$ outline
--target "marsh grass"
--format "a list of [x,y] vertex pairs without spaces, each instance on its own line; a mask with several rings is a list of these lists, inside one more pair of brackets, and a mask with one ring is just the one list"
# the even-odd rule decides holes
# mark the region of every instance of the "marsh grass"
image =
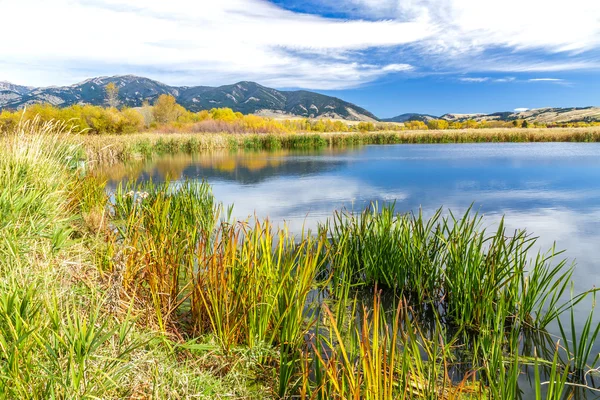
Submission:
[[[591,349],[597,339],[600,328],[594,327],[590,315],[580,332],[576,330],[572,308],[595,292],[594,288],[565,301],[574,266],[568,266],[564,260],[555,260],[562,254],[553,248],[544,253],[532,253],[537,240],[524,231],[507,232],[502,221],[490,233],[482,227],[482,217],[468,209],[460,218],[450,212],[444,217],[440,209],[427,221],[420,214],[396,214],[393,203],[382,207],[374,204],[361,213],[337,212],[331,221],[320,228],[329,238],[327,250],[328,261],[323,272],[330,274],[328,283],[334,312],[326,310],[330,332],[326,344],[316,352],[340,357],[333,364],[316,354],[322,368],[330,374],[330,380],[336,374],[348,374],[358,378],[367,372],[352,362],[368,355],[361,353],[361,346],[386,340],[388,333],[384,330],[375,338],[377,328],[372,320],[364,321],[359,328],[349,328],[357,318],[352,304],[355,290],[380,286],[398,298],[404,298],[411,310],[411,318],[405,319],[401,327],[414,334],[421,350],[412,352],[412,363],[427,369],[425,382],[434,386],[415,396],[421,398],[436,398],[455,395],[444,390],[448,371],[461,364],[467,367],[457,376],[460,383],[471,377],[480,385],[477,394],[470,392],[468,396],[502,399],[515,398],[520,395],[521,376],[533,362],[524,352],[553,356],[542,340],[529,344],[523,339],[548,337],[545,327],[558,321],[565,342],[566,361],[560,357],[558,369],[569,371],[569,379],[578,379],[582,386],[590,385],[583,377],[593,372],[598,360],[592,358]],[[364,398],[365,385],[345,377],[341,385],[326,388],[340,392],[339,398]],[[560,319],[566,312],[571,314],[570,330],[564,329]],[[557,383],[551,390],[567,393],[571,388]],[[434,368],[436,360],[443,360],[444,369]],[[434,315],[431,323],[422,317],[429,313]],[[385,330],[396,325],[395,321],[388,321]],[[357,333],[350,340],[345,337],[355,329]],[[437,348],[444,356],[437,355],[430,348]],[[406,354],[408,350],[405,345],[399,353]],[[327,374],[321,371],[317,376],[322,377]]]
[[182,152],[191,154],[218,149],[244,149],[267,150],[292,149],[315,149],[327,147],[347,147],[374,144],[426,144],[459,143],[522,142],[600,142],[600,127],[584,128],[504,129],[481,129],[412,131],[392,132],[336,133],[243,134],[207,134],[151,133],[127,135],[92,135],[77,137],[77,143],[81,143],[88,161],[94,163],[112,163],[128,161],[135,159],[144,159],[167,154],[176,154]]
[[112,216],[116,232],[114,244],[123,250],[123,286],[126,297],[138,302],[138,313],[146,310],[152,322],[161,330],[182,338],[213,334],[224,354],[231,354],[238,346],[246,346],[250,349],[272,348],[275,353],[266,353],[259,362],[266,365],[273,363],[279,365],[277,391],[282,397],[294,387],[304,335],[311,325],[310,318],[305,307],[309,293],[315,286],[316,274],[321,268],[323,239],[307,234],[298,241],[285,230],[274,230],[268,221],[232,222],[227,217],[220,219],[222,206],[216,205],[207,183],[185,182],[181,183],[145,184],[119,187],[115,192]]
[[[564,261],[554,261],[561,254],[554,249],[531,256],[536,240],[524,231],[507,232],[502,220],[492,232],[482,228],[482,217],[470,210],[460,217],[438,210],[429,220],[419,214],[397,214],[393,204],[380,207],[375,204],[361,213],[338,212],[313,235],[308,232],[294,238],[284,229],[274,230],[268,221],[234,222],[230,217],[219,219],[222,207],[215,204],[207,184],[187,182],[175,184],[168,183],[119,188],[115,194],[113,218],[118,234],[115,242],[125,249],[124,287],[128,297],[152,310],[156,326],[181,338],[212,335],[222,353],[228,358],[242,346],[254,354],[255,368],[264,369],[272,381],[273,393],[281,397],[299,395],[308,398],[513,398],[519,395],[523,369],[532,364],[521,339],[526,336],[545,336],[545,327],[586,297],[586,292],[564,303],[563,299],[573,271]],[[574,364],[561,360],[561,368],[587,372],[593,367],[576,362],[587,357],[598,332],[589,330],[590,321],[578,340],[564,350]],[[358,292],[379,286],[394,299],[397,312],[391,318],[385,311],[377,288],[371,306],[361,300]],[[308,302],[310,292],[325,301],[311,306]],[[457,363],[465,366],[461,373],[454,367]]]
[[468,209],[460,218],[453,214],[443,217],[441,208],[427,221],[421,214],[396,214],[393,204],[382,206],[374,205],[359,214],[342,211],[335,213],[332,223],[320,227],[330,237],[329,264],[334,288],[346,288],[350,285],[372,285],[376,283],[407,297],[415,304],[430,304],[436,309],[441,309],[446,320],[462,328],[477,330],[492,327],[501,299],[506,306],[504,313],[507,320],[521,328],[544,328],[566,308],[561,302],[571,278],[572,268],[566,268],[566,260],[552,264],[559,254],[553,249],[530,260],[531,251],[537,241],[524,231],[507,233],[502,219],[495,232],[489,233],[482,229],[482,217]]
[[[431,337],[427,337],[414,318],[412,310],[405,301],[400,301],[390,317],[381,302],[381,293],[375,288],[372,307],[363,306],[360,317],[352,322],[352,328],[345,331],[338,330],[335,317],[328,307],[324,307],[324,325],[331,327],[318,332],[311,354],[314,359],[314,392],[305,394],[304,398],[335,399],[438,399],[481,398],[486,394],[485,389],[477,382],[469,382],[467,378],[455,383],[450,379],[447,362],[452,356],[453,341],[446,342],[442,334],[443,329],[439,321]],[[306,371],[304,380],[311,380],[310,375]]]
[[568,359],[562,363],[570,373],[570,377],[573,382],[585,385],[588,384],[588,374],[591,372],[596,372],[593,367],[600,359],[600,354],[592,354],[593,347],[600,333],[600,324],[593,324],[594,311],[596,306],[594,293],[590,312],[579,332],[577,330],[574,311],[571,307],[569,310],[569,317],[570,329],[565,328],[561,318],[557,320]]
[[[112,246],[105,241],[112,233],[106,210],[107,197],[102,183],[80,173],[81,149],[73,143],[78,139],[63,125],[56,123],[42,123],[36,120],[21,123],[14,131],[0,138],[0,398],[20,399],[147,398],[178,398],[200,393],[212,398],[225,394],[243,397],[262,397],[261,388],[249,389],[247,378],[238,367],[233,367],[219,378],[202,369],[211,362],[204,357],[190,362],[188,354],[170,352],[170,342],[141,324],[139,316],[128,302],[118,301],[117,314],[105,309],[111,290],[105,290],[105,279],[114,263],[113,256],[104,252]],[[104,259],[104,267],[97,269],[95,261]]]
[[548,400],[559,400],[565,398],[565,394],[568,392],[567,387],[569,368],[561,368],[562,366],[559,360],[559,350],[557,345],[551,362],[546,362],[546,366],[549,371],[547,374],[548,381],[542,382],[540,369],[544,368],[540,365],[540,361],[536,353],[534,368],[535,392],[536,400],[540,400],[544,398]]

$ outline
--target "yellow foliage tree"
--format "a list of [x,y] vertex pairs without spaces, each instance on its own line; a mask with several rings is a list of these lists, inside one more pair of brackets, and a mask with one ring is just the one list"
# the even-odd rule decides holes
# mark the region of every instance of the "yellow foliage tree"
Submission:
[[107,84],[105,88],[106,96],[106,103],[107,103],[109,107],[117,108],[119,105],[119,88],[117,87],[115,83],[111,82],[112,83]]
[[435,119],[428,121],[427,125],[429,129],[436,130],[445,130],[449,128],[449,124],[447,120],[441,119]]
[[156,122],[160,124],[165,124],[177,121],[179,117],[180,117],[186,114],[186,110],[181,106],[177,103],[175,97],[171,95],[164,94],[159,96],[154,105],[153,112],[153,116]]
[[408,129],[413,130],[427,130],[428,128],[428,126],[422,121],[414,120],[416,121],[411,121],[405,122],[405,125]]
[[243,117],[242,113],[235,113],[232,109],[228,108],[215,108],[210,110],[210,114],[213,120],[223,121],[228,122],[232,122]]

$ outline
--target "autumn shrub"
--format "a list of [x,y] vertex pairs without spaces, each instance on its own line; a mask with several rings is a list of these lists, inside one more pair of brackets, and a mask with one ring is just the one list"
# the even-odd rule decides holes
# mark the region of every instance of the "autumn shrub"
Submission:
[[133,109],[127,108],[120,110],[113,108],[105,108],[97,106],[85,105],[76,105],[65,108],[58,108],[47,104],[31,106],[22,111],[13,112],[3,111],[0,115],[0,130],[8,131],[14,129],[20,120],[32,120],[37,117],[42,123],[54,121],[65,123],[77,131],[81,131],[90,134],[125,134],[137,132],[143,129],[144,123],[143,116]]

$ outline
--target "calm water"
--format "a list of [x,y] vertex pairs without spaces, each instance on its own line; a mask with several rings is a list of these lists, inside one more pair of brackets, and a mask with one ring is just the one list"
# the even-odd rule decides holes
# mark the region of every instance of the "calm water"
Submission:
[[[106,171],[113,186],[122,180],[138,178],[159,181],[169,175],[174,179],[205,179],[211,183],[217,199],[225,204],[235,204],[234,215],[243,219],[255,212],[260,217],[269,217],[276,223],[286,222],[292,231],[299,231],[303,226],[312,227],[332,214],[332,210],[344,207],[357,210],[365,207],[372,201],[396,201],[397,211],[417,211],[421,206],[426,214],[432,214],[440,205],[457,213],[463,213],[471,204],[485,216],[484,223],[492,228],[504,214],[508,228],[525,228],[539,237],[538,243],[542,249],[549,249],[555,241],[558,249],[566,249],[564,256],[578,263],[574,275],[576,293],[600,285],[600,144],[566,143],[528,144],[408,145],[369,146],[352,149],[303,152],[217,152],[196,156],[176,156],[128,166],[116,166]],[[590,301],[578,311],[581,320],[588,314]]]
[[125,179],[152,179],[159,181],[170,175],[172,179],[205,179],[210,182],[217,199],[226,204],[235,204],[234,214],[241,219],[253,214],[281,223],[285,221],[292,230],[299,231],[303,225],[312,227],[329,216],[333,210],[342,208],[363,209],[372,201],[396,201],[398,211],[417,211],[421,206],[428,215],[441,206],[460,214],[473,203],[475,209],[484,214],[486,224],[493,225],[505,214],[508,227],[524,228],[540,237],[539,244],[547,249],[556,241],[558,249],[567,249],[566,256],[577,261],[576,289],[584,290],[600,283],[600,144],[566,143],[520,144],[401,145],[369,146],[352,149],[303,152],[217,152],[196,156],[180,155],[127,166],[118,165],[106,170],[110,187]]
[[485,225],[494,226],[504,214],[509,228],[524,228],[538,236],[541,248],[550,248],[555,241],[558,249],[566,249],[566,257],[577,262],[576,275],[576,291],[600,285],[600,144],[572,143],[528,143],[521,144],[399,145],[375,146],[305,152],[214,152],[198,156],[178,155],[126,166],[118,165],[105,170],[111,186],[128,179],[151,179],[159,182],[169,176],[173,179],[206,179],[212,186],[217,199],[227,205],[235,204],[234,213],[240,220],[256,213],[277,223],[286,222],[292,231],[298,231],[304,226],[311,227],[330,216],[333,210],[344,207],[357,210],[365,208],[372,201],[396,201],[397,211],[417,211],[420,207],[429,215],[441,206],[460,214],[472,205],[485,216]]

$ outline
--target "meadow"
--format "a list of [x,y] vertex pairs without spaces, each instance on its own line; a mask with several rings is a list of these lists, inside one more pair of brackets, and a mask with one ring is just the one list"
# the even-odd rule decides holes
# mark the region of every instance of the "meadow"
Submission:
[[[432,217],[398,213],[393,205],[373,205],[361,212],[338,211],[313,231],[294,235],[263,220],[235,221],[230,205],[218,204],[206,182],[125,183],[109,194],[104,183],[85,163],[147,157],[164,152],[201,151],[219,147],[296,148],[303,146],[341,146],[371,143],[416,143],[430,137],[440,141],[477,136],[473,132],[347,134],[289,135],[167,135],[85,136],[73,134],[68,125],[34,120],[19,123],[0,140],[0,385],[2,398],[283,398],[320,399],[515,399],[529,386],[535,398],[557,399],[580,397],[593,391],[599,359],[591,350],[600,330],[592,324],[596,290],[573,294],[571,278],[574,267],[554,248],[532,255],[536,242],[526,231],[508,232],[502,223],[492,232],[483,228],[481,217],[471,210],[460,216],[441,209]],[[544,140],[600,137],[599,132],[547,131],[483,132],[489,140],[505,133],[515,138]],[[575,327],[574,305],[588,305],[589,315],[580,329]],[[548,334],[550,324],[559,324],[561,337]]]

